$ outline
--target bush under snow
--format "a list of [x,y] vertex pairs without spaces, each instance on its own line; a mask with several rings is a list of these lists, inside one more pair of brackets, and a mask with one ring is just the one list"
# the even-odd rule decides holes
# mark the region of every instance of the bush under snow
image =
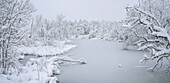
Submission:
[[37,43],[32,44],[34,45],[28,46],[23,46],[25,45],[17,46],[16,50],[17,48],[17,53],[26,55],[30,55],[43,56],[52,56],[67,53],[65,52],[71,51],[69,50],[76,48],[74,47],[78,47],[76,46],[78,45],[66,44],[71,42],[70,40],[62,41],[58,41],[54,40],[56,41],[51,41],[49,42],[53,44],[49,44],[49,43],[46,45],[42,45],[42,42],[38,42],[37,40]]
[[72,63],[85,64],[87,63],[85,59],[81,58],[77,60],[72,59],[69,57],[65,56],[61,57],[56,56],[54,57],[48,58],[44,57],[36,59],[32,58],[27,62],[26,66],[23,66],[21,69],[21,70],[20,74],[3,75],[1,75],[1,78],[4,78],[0,80],[2,81],[1,82],[5,81],[6,83],[8,79],[9,80],[8,83],[19,83],[17,82],[26,83],[38,83],[36,82],[41,83],[55,83],[59,81],[57,78],[57,75],[60,74],[60,66],[58,65],[66,63]]

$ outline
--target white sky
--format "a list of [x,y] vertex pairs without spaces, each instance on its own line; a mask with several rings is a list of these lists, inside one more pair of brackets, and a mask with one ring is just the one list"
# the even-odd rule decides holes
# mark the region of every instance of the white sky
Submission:
[[55,19],[58,14],[62,14],[66,16],[66,19],[73,20],[78,20],[82,19],[91,20],[99,20],[114,21],[118,21],[124,18],[126,14],[125,13],[125,6],[129,5],[133,5],[133,4],[137,3],[138,0],[31,0],[37,10],[34,14],[34,15],[41,14],[44,18],[51,19]]

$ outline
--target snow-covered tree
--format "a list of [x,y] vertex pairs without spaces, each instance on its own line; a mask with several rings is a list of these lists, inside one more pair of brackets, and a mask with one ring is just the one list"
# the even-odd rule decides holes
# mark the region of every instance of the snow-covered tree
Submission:
[[25,33],[26,28],[25,27],[29,24],[30,16],[31,18],[31,13],[35,11],[34,7],[33,6],[30,2],[29,0],[0,0],[0,55],[1,61],[0,65],[3,73],[7,73],[9,65],[7,62],[12,58],[12,54],[9,53],[14,53],[11,50],[11,46],[16,45],[24,36],[26,32]]
[[[169,63],[165,65],[164,63],[164,65],[167,66],[167,71],[169,71],[170,69],[170,63],[169,59],[170,55],[170,8],[170,1],[168,0],[140,0],[140,2],[139,4],[132,7],[126,7],[127,13],[127,18],[125,22],[125,27],[127,27],[123,30],[128,31],[125,35],[128,42],[130,41],[130,42],[139,46],[139,49],[137,50],[150,50],[148,51],[152,54],[150,56],[146,56],[145,54],[145,58],[142,60],[140,61],[144,62],[148,60],[155,60],[156,62],[156,63],[152,69],[152,71],[156,69],[160,69],[163,65],[164,59],[165,61],[166,59]],[[131,41],[127,39],[133,36],[135,36],[135,38],[133,37],[135,41],[131,42]]]

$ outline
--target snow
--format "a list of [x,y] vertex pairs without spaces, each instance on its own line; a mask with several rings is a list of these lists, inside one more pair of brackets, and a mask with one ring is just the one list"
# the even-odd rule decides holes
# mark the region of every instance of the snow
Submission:
[[165,54],[169,54],[170,53],[170,49],[165,49],[161,51],[155,53],[155,57],[161,55]]
[[[147,44],[149,45],[145,45],[138,48],[137,50],[145,50],[149,47],[153,47],[155,45],[153,44]],[[140,45],[140,44],[139,43],[139,45]]]
[[[74,64],[78,63],[81,64],[85,64],[88,62],[85,59],[81,58],[77,60],[69,58],[70,57],[65,56],[61,57],[56,56],[54,57],[48,58],[44,57],[35,59],[36,58],[30,58],[30,59],[24,67],[23,65],[22,71],[21,73],[17,75],[13,74],[9,75],[0,75],[0,76],[4,79],[0,80],[0,82],[6,83],[14,83],[12,82],[16,83],[20,82],[21,83],[38,83],[36,82],[41,83],[57,83],[55,82],[59,81],[56,75],[59,75],[61,73],[59,64],[63,64],[67,62],[70,63],[74,63]],[[8,81],[9,79],[9,82]]]
[[123,66],[120,64],[117,66],[121,68]]
[[153,32],[152,34],[156,36],[160,36],[165,37],[169,40],[167,41],[170,42],[170,37],[166,29],[164,28],[159,27],[157,26],[152,27],[156,30],[160,31],[158,32]]
[[[150,17],[156,21],[159,26],[162,24],[159,22],[159,21],[154,15],[144,11],[140,8],[136,8],[134,9],[141,13],[147,15],[149,17]],[[146,22],[147,22],[147,21],[146,20]]]
[[[63,54],[76,47],[77,47],[77,45],[69,44],[73,41],[69,40],[65,40],[67,41],[53,41],[53,43],[51,46],[50,43],[47,47],[47,45],[40,44],[42,43],[37,41],[38,42],[34,45],[29,46],[31,47],[21,46],[16,47],[17,53],[17,55],[22,55],[17,58],[18,59],[25,59],[28,57],[26,56],[24,57],[25,54],[30,54],[28,55],[34,56],[34,57],[28,59],[26,63],[22,62],[24,65],[22,66],[17,64],[17,68],[18,67],[20,71],[15,71],[15,68],[11,67],[12,69],[9,70],[9,74],[11,75],[0,75],[3,79],[2,82],[0,79],[0,82],[9,83],[19,83],[17,82],[24,83],[48,83],[55,83],[58,81],[59,81],[56,75],[58,75],[61,73],[60,68],[60,64],[78,64],[85,64],[88,62],[83,58],[82,57],[78,59],[73,59],[68,56],[51,56],[49,55],[56,55]],[[37,56],[43,56],[35,59],[35,54]],[[48,56],[49,56],[51,57],[45,57]]]
[[[69,57],[81,57],[85,58],[88,62],[87,64],[83,65],[75,65],[71,66],[61,65],[61,71],[63,71],[62,74],[58,76],[60,83],[169,83],[170,81],[170,77],[166,75],[166,73],[160,71],[152,72],[147,71],[147,69],[153,66],[154,62],[144,63],[146,64],[140,64],[139,60],[143,58],[143,54],[149,55],[149,53],[135,50],[133,47],[128,50],[122,50],[122,44],[117,42],[112,42],[101,40],[91,40],[83,39],[79,39],[72,42],[77,45],[79,46],[75,49],[64,55],[66,55],[75,54]],[[122,68],[119,68],[119,64],[122,65]]]
[[65,54],[63,53],[67,52],[72,49],[78,46],[74,45],[68,45],[62,44],[60,47],[56,46],[45,46],[31,47],[20,47],[17,49],[18,53],[23,54],[33,55],[42,56],[54,55]]
[[[65,19],[63,15],[58,15],[56,20],[48,20],[44,18],[40,15],[36,17],[31,17],[31,15],[35,10],[32,4],[28,1],[15,1],[8,2],[3,0],[1,4],[2,10],[0,26],[0,39],[1,59],[0,78],[0,82],[5,83],[55,83],[59,81],[62,83],[170,83],[170,76],[165,73],[170,71],[169,59],[170,53],[170,35],[168,25],[169,18],[166,6],[170,7],[167,1],[155,1],[151,2],[155,5],[150,5],[150,1],[143,1],[137,6],[131,7],[127,7],[127,19],[120,22],[92,21],[83,20],[77,21],[69,21]],[[124,50],[122,50],[122,44],[117,42],[108,42],[113,40],[116,39],[126,43],[123,44]],[[70,40],[66,40],[73,37],[75,39],[74,43]],[[159,71],[151,73],[147,71],[152,71],[154,70],[161,70]],[[135,47],[130,45],[138,45],[139,48]],[[87,64],[85,65],[76,65],[74,64]],[[75,49],[77,45],[79,45],[79,48]],[[161,12],[167,12],[164,14]],[[125,23],[127,25],[121,25]],[[32,55],[32,58],[28,57]],[[75,50],[70,51],[71,49]],[[108,40],[110,41],[103,41]]]
[[[153,62],[147,63],[146,62],[144,66],[139,63],[139,60],[143,58],[143,54],[149,55],[147,54],[149,53],[135,50],[132,46],[129,50],[122,50],[122,44],[117,42],[112,42],[101,40],[96,39],[94,40],[81,39],[77,39],[70,43],[75,44],[79,46],[75,49],[63,55],[55,56],[54,56],[47,58],[43,57],[35,59],[35,58],[30,59],[29,61],[23,69],[23,74],[18,75],[20,76],[12,75],[10,76],[0,75],[0,83],[19,83],[17,82],[24,83],[45,83],[50,80],[50,83],[54,83],[59,80],[60,83],[168,83],[170,82],[170,78],[166,73],[157,71],[158,72],[148,72],[147,69],[151,67],[154,63]],[[76,64],[74,63],[82,64],[87,63],[88,60],[88,64],[82,65],[69,65],[65,63],[67,63]],[[60,75],[50,77],[53,73],[59,74]],[[70,55],[72,56],[67,56]]]

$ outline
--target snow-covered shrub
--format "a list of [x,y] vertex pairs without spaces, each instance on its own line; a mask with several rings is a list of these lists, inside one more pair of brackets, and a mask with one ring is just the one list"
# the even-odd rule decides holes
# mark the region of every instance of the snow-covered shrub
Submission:
[[14,74],[14,73],[10,75],[3,75],[1,76],[5,78],[3,79],[6,79],[15,83],[21,82],[24,83],[38,83],[36,82],[43,83],[57,83],[59,81],[57,77],[57,75],[61,73],[60,68],[60,66],[58,65],[68,63],[74,64],[76,63],[81,64],[85,64],[87,63],[85,59],[81,58],[77,60],[72,59],[66,56],[61,57],[55,56],[56,57],[46,58],[48,57],[43,57],[35,59],[36,58],[31,58],[26,64],[26,65],[21,67],[22,71],[18,74]]

